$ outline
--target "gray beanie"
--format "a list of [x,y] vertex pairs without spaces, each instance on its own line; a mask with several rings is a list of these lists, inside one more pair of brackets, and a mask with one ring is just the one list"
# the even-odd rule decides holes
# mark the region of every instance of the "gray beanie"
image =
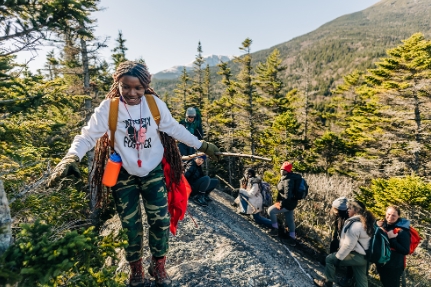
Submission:
[[191,117],[195,117],[196,115],[196,109],[192,107],[189,107],[186,111],[186,117],[190,116]]
[[333,207],[339,210],[347,210],[347,201],[348,201],[346,197],[342,197],[335,199],[332,204],[332,208]]

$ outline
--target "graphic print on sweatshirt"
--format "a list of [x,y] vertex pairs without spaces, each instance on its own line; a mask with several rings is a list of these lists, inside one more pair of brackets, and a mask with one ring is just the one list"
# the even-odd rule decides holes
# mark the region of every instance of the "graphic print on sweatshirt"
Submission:
[[148,138],[146,137],[147,127],[151,125],[151,117],[146,117],[139,120],[133,120],[129,119],[124,121],[126,131],[126,135],[124,138],[124,146],[129,148],[136,149],[151,148],[151,137]]

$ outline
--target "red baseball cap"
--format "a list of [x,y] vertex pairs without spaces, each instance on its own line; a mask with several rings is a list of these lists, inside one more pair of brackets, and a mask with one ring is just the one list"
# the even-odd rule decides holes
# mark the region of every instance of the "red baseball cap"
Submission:
[[289,162],[287,161],[283,163],[280,169],[283,170],[288,171],[286,172],[291,172],[292,170],[292,164]]

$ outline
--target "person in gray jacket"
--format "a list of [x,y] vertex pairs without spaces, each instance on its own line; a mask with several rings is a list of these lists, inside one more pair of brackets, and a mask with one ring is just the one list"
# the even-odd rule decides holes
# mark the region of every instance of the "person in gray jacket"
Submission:
[[368,287],[367,272],[367,261],[365,257],[366,251],[369,247],[369,240],[373,234],[375,218],[373,214],[367,210],[365,206],[362,202],[355,200],[350,200],[348,203],[348,211],[349,217],[345,222],[341,235],[339,251],[329,254],[326,258],[326,264],[324,273],[326,278],[323,280],[314,279],[315,285],[322,287],[332,287],[334,282],[336,281],[336,267],[343,266],[351,266],[353,270],[356,287]]

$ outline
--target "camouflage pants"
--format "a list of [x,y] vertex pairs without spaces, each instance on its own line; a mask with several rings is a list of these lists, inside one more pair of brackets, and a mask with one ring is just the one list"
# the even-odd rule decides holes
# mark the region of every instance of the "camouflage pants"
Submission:
[[122,168],[120,172],[117,184],[112,189],[113,196],[115,201],[116,209],[121,221],[123,229],[127,229],[127,233],[129,245],[126,249],[126,260],[130,262],[140,259],[143,255],[143,236],[142,213],[139,196],[142,197],[149,227],[149,244],[150,250],[153,256],[160,257],[165,256],[168,250],[170,216],[168,212],[167,199],[167,191],[162,167],[159,165],[145,177],[141,177],[130,175]]

